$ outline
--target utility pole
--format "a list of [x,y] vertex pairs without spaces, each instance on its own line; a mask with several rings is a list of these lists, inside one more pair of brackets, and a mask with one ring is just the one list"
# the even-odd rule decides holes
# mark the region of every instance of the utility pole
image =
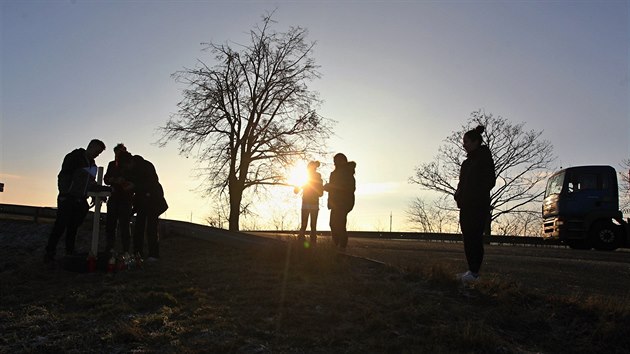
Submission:
[[392,232],[392,212],[390,211],[390,233]]

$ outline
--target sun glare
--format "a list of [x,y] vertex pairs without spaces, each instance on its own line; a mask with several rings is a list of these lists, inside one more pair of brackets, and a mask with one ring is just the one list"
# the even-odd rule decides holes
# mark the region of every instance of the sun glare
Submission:
[[295,164],[295,166],[290,170],[287,181],[290,185],[297,186],[302,186],[307,183],[308,177],[306,162],[300,161]]

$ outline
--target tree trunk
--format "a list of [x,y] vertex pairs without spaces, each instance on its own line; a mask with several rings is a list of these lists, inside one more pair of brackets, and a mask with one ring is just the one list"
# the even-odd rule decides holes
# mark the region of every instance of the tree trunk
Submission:
[[240,208],[242,197],[242,191],[230,191],[230,202],[229,225],[229,231],[239,231]]
[[229,210],[230,208],[229,217],[229,231],[239,231],[240,208],[242,200],[243,192],[244,188],[243,184],[233,173],[229,178],[228,186],[229,194]]

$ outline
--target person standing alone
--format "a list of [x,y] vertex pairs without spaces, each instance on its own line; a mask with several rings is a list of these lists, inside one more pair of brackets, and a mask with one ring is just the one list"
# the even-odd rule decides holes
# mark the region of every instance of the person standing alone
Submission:
[[469,271],[458,275],[458,279],[465,285],[479,279],[479,272],[484,258],[483,234],[489,220],[490,206],[490,191],[495,185],[496,179],[494,162],[488,146],[483,144],[482,134],[486,128],[481,125],[463,134],[463,146],[468,155],[461,166],[459,180],[454,197],[460,210],[460,225],[463,237],[465,253]]
[[352,161],[348,162],[347,158],[343,153],[339,153],[334,156],[334,160],[335,169],[330,173],[329,183],[324,185],[324,190],[328,192],[328,201],[327,205],[330,210],[330,225],[332,238],[335,245],[342,249],[346,248],[348,240],[346,226],[348,213],[353,209],[355,202],[355,196],[356,182],[354,178],[356,163]]

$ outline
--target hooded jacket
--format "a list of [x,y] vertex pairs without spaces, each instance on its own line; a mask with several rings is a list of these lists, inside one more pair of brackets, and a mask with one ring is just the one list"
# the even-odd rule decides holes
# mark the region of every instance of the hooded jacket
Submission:
[[164,197],[164,192],[162,186],[159,182],[158,176],[154,166],[150,161],[144,159],[137,154],[133,158],[133,166],[127,178],[133,183],[135,194],[133,200],[134,209],[139,210],[151,210],[159,215],[168,209],[168,205]]
[[[125,172],[119,160],[115,160],[110,162],[109,163],[106,172],[103,178],[105,184],[110,185],[112,189],[112,193],[109,199],[110,202],[124,202],[131,203],[133,195],[132,191],[125,188],[126,180]],[[123,182],[120,182],[122,178]]]
[[351,161],[343,165],[338,166],[331,172],[329,182],[326,186],[329,195],[327,203],[328,209],[336,209],[350,211],[353,209],[355,202],[355,197],[354,193],[356,188],[356,182],[354,177],[356,165],[356,162]]
[[496,180],[494,163],[489,148],[485,145],[481,145],[475,150],[469,153],[461,166],[458,186],[455,195],[455,199],[459,208],[472,208],[481,207],[485,208],[490,206],[490,191],[495,185]]

